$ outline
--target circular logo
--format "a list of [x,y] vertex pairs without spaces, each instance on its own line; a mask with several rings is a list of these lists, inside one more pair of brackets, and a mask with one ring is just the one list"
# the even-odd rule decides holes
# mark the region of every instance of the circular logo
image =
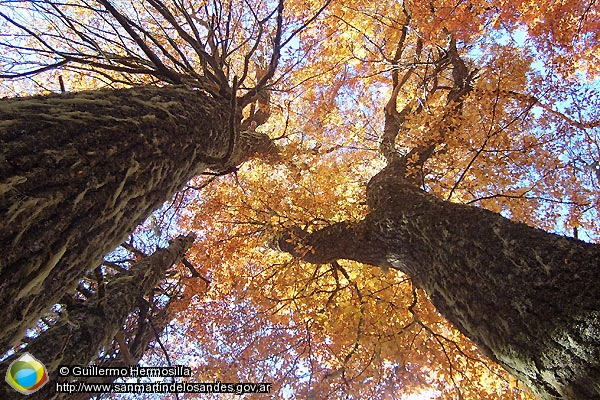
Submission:
[[21,357],[11,363],[6,374],[6,382],[16,390],[27,395],[35,392],[48,382],[48,375],[44,365],[28,353],[24,353]]

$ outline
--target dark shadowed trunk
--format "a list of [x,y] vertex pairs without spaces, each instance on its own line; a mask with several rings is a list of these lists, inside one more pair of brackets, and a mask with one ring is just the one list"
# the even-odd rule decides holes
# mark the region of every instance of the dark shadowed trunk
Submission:
[[[126,368],[132,365],[137,365],[151,345],[157,338],[161,336],[170,321],[168,309],[161,309],[152,319],[152,325],[148,322],[136,330],[134,340],[128,347],[129,354],[131,362],[127,362],[122,358],[121,348],[116,358],[111,358],[95,364],[95,365],[107,368]],[[86,400],[90,398],[95,398],[99,394],[85,393],[62,393],[56,395],[53,400]],[[120,378],[119,377],[109,376],[104,377],[95,377],[85,378],[85,382],[109,384]]]
[[242,162],[255,149],[245,143],[258,140],[260,145],[269,140],[254,134],[244,138],[239,132],[239,109],[234,113],[231,101],[208,95],[201,91],[175,86],[151,87],[112,91],[95,91],[0,101],[0,308],[4,311],[0,316],[0,352],[21,338],[26,328],[32,326],[41,314],[70,290],[85,271],[99,265],[103,256],[120,244],[133,229],[191,178],[209,167],[224,171]]
[[[161,336],[171,320],[168,304],[157,311],[149,309],[154,305],[143,301],[137,316],[137,324],[134,331],[124,335],[125,336],[128,355],[124,355],[125,351],[121,347],[121,343],[118,344],[118,352],[115,357],[105,356],[100,360],[93,360],[94,365],[105,368],[127,368],[131,365],[137,365],[151,345],[154,342]],[[53,400],[85,400],[94,397],[95,399],[98,394],[86,393],[67,393],[54,394]],[[109,384],[120,378],[115,376],[105,376],[103,377],[88,377],[84,378],[86,383],[94,383]],[[157,343],[155,347],[160,347]]]
[[[193,243],[194,235],[180,237],[173,240],[167,249],[159,249],[152,255],[138,262],[126,273],[119,274],[106,285],[104,296],[94,295],[81,304],[74,304],[67,306],[68,314],[67,320],[61,319],[57,324],[34,339],[25,350],[41,361],[46,367],[51,382],[34,395],[39,399],[54,399],[61,395],[55,393],[54,384],[58,381],[68,381],[72,378],[59,378],[57,370],[59,365],[86,366],[97,357],[98,352],[110,344],[115,336],[119,332],[126,317],[136,309],[144,296],[148,296],[163,278],[167,269],[184,257],[185,253]],[[0,364],[0,376],[5,376],[8,365],[22,354],[18,353]],[[2,385],[3,398],[10,398],[17,393],[7,385]]]
[[326,263],[338,259],[349,259],[403,271],[428,293],[435,307],[464,334],[475,342],[484,353],[504,367],[545,398],[600,399],[600,246],[552,234],[510,221],[490,211],[442,201],[399,179],[404,174],[389,165],[371,180],[367,188],[367,196],[371,213],[359,223],[340,223],[310,234],[297,229],[288,231],[279,241],[280,248],[313,263]]

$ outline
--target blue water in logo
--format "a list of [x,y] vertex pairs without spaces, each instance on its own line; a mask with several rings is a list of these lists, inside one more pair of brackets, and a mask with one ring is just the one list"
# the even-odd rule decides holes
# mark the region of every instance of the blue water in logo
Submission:
[[16,380],[22,387],[29,388],[35,385],[37,380],[37,375],[35,369],[20,369],[16,374]]

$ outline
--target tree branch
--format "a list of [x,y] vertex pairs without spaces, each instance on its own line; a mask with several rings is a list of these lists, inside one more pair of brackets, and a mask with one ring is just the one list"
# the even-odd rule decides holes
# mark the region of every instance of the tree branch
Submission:
[[126,31],[144,53],[156,67],[159,72],[169,81],[173,83],[180,83],[180,79],[179,76],[166,66],[164,64],[135,31],[131,22],[123,15],[116,10],[108,0],[98,0]]
[[336,223],[314,232],[310,233],[295,226],[285,231],[277,238],[276,243],[279,249],[305,261],[316,264],[323,264],[332,263],[339,259],[348,259],[371,265],[387,268],[389,265],[385,259],[385,250],[377,240],[374,232],[371,232],[364,220],[357,223]]
[[242,108],[251,103],[256,95],[265,87],[268,82],[274,75],[279,61],[282,45],[281,43],[283,27],[283,20],[284,0],[279,0],[277,8],[276,27],[276,32],[273,41],[273,50],[267,71],[260,79],[255,86],[240,98],[238,103]]

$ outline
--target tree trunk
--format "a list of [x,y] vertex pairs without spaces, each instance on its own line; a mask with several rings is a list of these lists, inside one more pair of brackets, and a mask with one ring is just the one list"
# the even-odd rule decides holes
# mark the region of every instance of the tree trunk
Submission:
[[[134,341],[129,347],[129,351],[132,362],[135,366],[144,355],[146,351],[157,338],[161,336],[170,321],[168,309],[161,309],[157,315],[152,319],[152,327],[147,322],[142,330],[136,332]],[[117,358],[112,358],[95,365],[101,366],[107,368],[126,368],[131,365],[123,359],[122,354],[120,349]],[[98,396],[98,394],[86,393],[62,393],[56,395],[52,400],[86,400],[90,398]],[[85,378],[85,382],[109,384],[120,378],[118,377],[107,376],[106,377]]]
[[[161,336],[171,319],[167,303],[167,305],[156,312],[149,311],[151,315],[147,319],[138,315],[138,324],[134,332],[127,336],[127,349],[129,353],[129,360],[125,360],[122,348],[120,347],[116,357],[104,358],[100,361],[93,361],[96,366],[115,368],[126,368],[132,365],[136,365],[142,358],[151,344],[159,337]],[[54,395],[53,400],[85,400],[98,395],[90,393],[61,393]],[[109,384],[120,378],[113,376],[106,376],[104,377],[93,377],[85,378],[85,382]]]
[[487,210],[442,201],[399,179],[402,175],[389,165],[371,180],[367,188],[367,196],[371,213],[362,221],[352,224],[340,223],[311,234],[295,229],[290,231],[279,240],[280,248],[313,263],[325,263],[342,257],[402,271],[427,292],[436,308],[465,335],[474,341],[484,353],[503,366],[544,398],[600,399],[600,246],[552,234],[509,220]]
[[4,100],[0,100],[0,309],[4,310],[0,317],[0,353],[15,344],[46,310],[74,286],[85,271],[99,265],[103,256],[120,244],[132,230],[190,179],[207,168],[226,170],[244,160],[242,153],[249,150],[234,145],[234,131],[239,124],[238,111],[233,117],[231,101],[212,97],[200,91],[174,86],[160,88],[150,87],[111,91],[107,90]]
[[[33,340],[24,351],[30,353],[45,365],[51,382],[36,394],[37,399],[55,399],[61,396],[54,391],[54,382],[59,381],[69,381],[71,378],[59,378],[57,370],[60,365],[78,366],[86,366],[97,357],[99,351],[108,346],[119,331],[126,317],[135,310],[142,298],[150,294],[164,276],[167,269],[181,259],[194,241],[194,235],[184,236],[173,240],[167,249],[159,249],[153,254],[135,264],[127,273],[118,275],[106,285],[105,295],[102,299],[96,294],[81,304],[68,308],[68,320],[62,320]],[[9,364],[23,352],[14,355],[0,364],[0,375],[5,376]],[[7,385],[2,385],[3,394],[1,398],[10,398],[15,392]]]

